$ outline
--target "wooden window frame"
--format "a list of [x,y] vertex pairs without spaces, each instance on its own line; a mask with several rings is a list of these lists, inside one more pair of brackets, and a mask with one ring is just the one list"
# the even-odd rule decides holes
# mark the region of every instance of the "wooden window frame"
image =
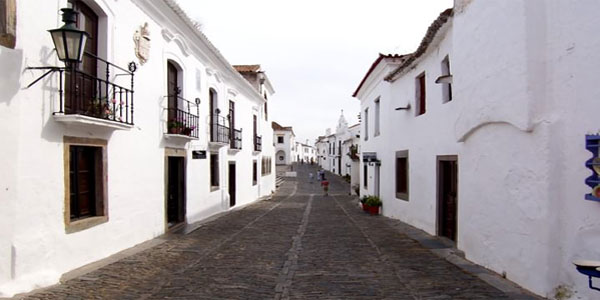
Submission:
[[[410,183],[409,176],[410,172],[409,165],[409,154],[408,150],[404,150],[400,151],[396,151],[395,156],[395,192],[396,198],[405,201],[409,201],[409,197]],[[404,169],[406,181],[405,183],[406,187],[406,191],[399,191],[398,176],[402,170],[399,170],[399,166],[398,159],[405,159],[405,171]]]
[[[68,234],[77,232],[108,222],[108,218],[107,167],[107,140],[65,136],[63,137],[64,153],[63,159],[64,161],[64,214],[65,232]],[[96,156],[95,202],[96,207],[95,216],[88,217],[72,220],[71,217],[71,200],[70,196],[71,186],[70,170],[71,166],[71,160],[70,151],[72,146],[90,147],[99,148],[100,154]]]
[[426,74],[427,73],[423,72],[416,77],[415,78],[415,98],[416,116],[424,115],[426,112]]
[[[211,192],[216,191],[220,189],[220,182],[219,157],[219,153],[217,152],[211,152],[209,156],[209,167],[210,177],[209,175],[210,183],[210,188]],[[213,158],[216,157],[216,159]]]
[[17,20],[16,5],[16,0],[0,0],[0,45],[9,48],[14,49],[16,45],[16,25]]
[[364,140],[367,141],[368,141],[369,136],[368,129],[368,122],[369,120],[368,115],[369,107],[365,108],[363,112],[364,114],[363,118],[364,120],[364,136],[365,134]]
[[[440,86],[442,86],[442,103],[447,103],[452,101],[452,84],[450,83],[444,83]],[[450,64],[449,55],[446,55],[442,61],[441,64],[441,75],[444,76],[451,75],[450,68]]]
[[381,124],[380,116],[381,118],[380,111],[380,97],[379,97],[374,100],[375,107],[374,126],[374,134],[373,136],[375,137],[380,135],[381,131],[380,122]]

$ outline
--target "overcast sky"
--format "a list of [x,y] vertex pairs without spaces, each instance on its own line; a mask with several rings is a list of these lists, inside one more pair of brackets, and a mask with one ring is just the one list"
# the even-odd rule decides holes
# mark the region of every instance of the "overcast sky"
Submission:
[[269,100],[269,118],[284,126],[293,126],[298,141],[313,143],[318,136],[324,134],[326,128],[335,129],[342,108],[350,126],[358,122],[359,101],[351,96],[379,53],[392,53],[403,54],[413,52],[419,44],[429,26],[443,10],[452,6],[453,0],[217,0],[177,0],[190,17],[200,23],[205,34],[231,64],[260,64],[272,83],[276,93]]

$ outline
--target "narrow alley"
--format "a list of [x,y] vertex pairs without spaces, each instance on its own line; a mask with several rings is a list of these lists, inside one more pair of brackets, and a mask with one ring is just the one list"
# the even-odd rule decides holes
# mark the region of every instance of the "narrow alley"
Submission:
[[328,196],[324,196],[319,183],[310,183],[308,173],[317,171],[315,166],[299,165],[297,178],[286,178],[274,197],[225,214],[201,225],[187,234],[178,233],[159,238],[160,244],[55,286],[19,297],[29,299],[148,299],[163,298],[190,299],[412,299],[535,299],[502,279],[487,275],[499,289],[475,277],[488,271],[474,265],[460,268],[432,251],[447,247],[432,237],[425,237],[419,242],[405,234],[415,230],[392,219],[364,214],[357,206],[357,197],[348,195],[349,186],[342,178],[328,173],[327,179],[332,183]]

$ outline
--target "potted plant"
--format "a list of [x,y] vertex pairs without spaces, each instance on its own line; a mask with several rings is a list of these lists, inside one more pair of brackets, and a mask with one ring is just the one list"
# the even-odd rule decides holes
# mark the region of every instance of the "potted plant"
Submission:
[[189,127],[184,127],[182,131],[182,134],[185,135],[190,136],[193,131],[195,128],[195,126],[191,126]]
[[379,209],[382,205],[382,203],[379,197],[375,196],[369,196],[366,201],[366,205],[369,207],[368,210],[371,215],[378,215],[379,213]]
[[366,203],[367,202],[368,196],[365,195],[360,198],[360,202],[362,206],[363,211],[367,212],[368,211],[368,207]]
[[184,124],[181,122],[174,120],[170,120],[167,125],[168,129],[168,132],[172,134],[181,134],[184,128]]

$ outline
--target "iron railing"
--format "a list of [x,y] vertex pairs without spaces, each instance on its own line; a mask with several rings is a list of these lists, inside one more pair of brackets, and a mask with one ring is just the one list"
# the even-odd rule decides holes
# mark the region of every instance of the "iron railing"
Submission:
[[228,124],[228,120],[224,117],[217,114],[213,114],[210,118],[209,124],[210,132],[210,141],[217,143],[230,144],[230,134]]
[[[90,62],[91,69],[97,71],[96,75],[87,72],[74,67],[63,68],[57,69],[60,76],[59,95],[59,103],[58,110],[53,114],[80,115],[132,125],[134,124],[134,93],[133,89],[134,81],[134,72],[127,70],[96,56],[89,53],[84,53],[86,61]],[[129,76],[129,89],[115,82],[122,75]],[[119,74],[112,74],[111,69]],[[99,73],[103,73],[104,77],[100,77]]]
[[256,135],[254,137],[254,151],[262,151],[262,136]]
[[242,148],[242,133],[241,129],[232,129],[230,135],[230,148],[232,149],[241,150]]
[[[168,95],[169,101],[167,110],[168,114],[167,129],[169,134],[176,134],[189,136],[194,138],[198,138],[199,126],[199,109],[197,104],[175,95]],[[193,107],[196,108],[194,113]]]

